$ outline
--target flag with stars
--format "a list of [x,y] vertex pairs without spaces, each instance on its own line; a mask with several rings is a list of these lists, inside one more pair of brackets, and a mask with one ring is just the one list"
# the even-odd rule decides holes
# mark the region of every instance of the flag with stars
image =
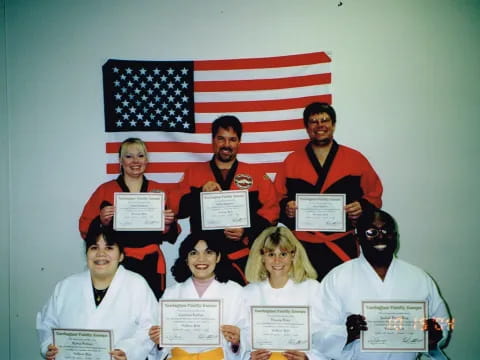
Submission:
[[244,126],[238,157],[240,161],[256,164],[273,177],[279,165],[289,153],[305,144],[308,138],[303,123],[302,115],[304,107],[313,101],[332,102],[331,87],[331,57],[325,52],[311,53],[271,57],[216,60],[164,61],[108,60],[103,67],[107,165],[106,172],[111,176],[119,173],[118,156],[119,143],[128,137],[138,137],[146,142],[149,153],[149,164],[147,170],[147,177],[160,182],[173,184],[179,181],[185,168],[196,162],[208,161],[212,157],[211,134],[211,124],[217,117],[227,114],[237,116]]

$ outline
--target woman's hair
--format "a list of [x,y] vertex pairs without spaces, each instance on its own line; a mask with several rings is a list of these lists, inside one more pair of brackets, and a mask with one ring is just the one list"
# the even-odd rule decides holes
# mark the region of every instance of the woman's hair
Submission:
[[290,270],[289,277],[295,282],[301,282],[307,279],[317,279],[317,274],[310,261],[303,246],[301,244],[289,229],[285,227],[276,227],[272,226],[264,230],[255,240],[251,248],[245,271],[246,277],[249,282],[259,282],[268,279],[268,273],[263,262],[263,253],[273,251],[278,247],[283,251],[290,252],[294,254],[292,265]]
[[136,145],[140,146],[144,152],[146,157],[148,158],[148,153],[145,142],[139,138],[126,138],[121,144],[118,152],[119,158],[121,158],[125,155],[128,146],[133,144]]
[[98,241],[99,235],[102,235],[107,245],[117,245],[121,254],[123,254],[124,250],[123,245],[120,244],[118,240],[118,236],[117,232],[113,230],[110,226],[103,226],[99,220],[94,220],[91,224],[88,231],[87,235],[85,239],[85,251],[86,253],[91,245],[96,245]]
[[214,272],[215,274],[215,278],[220,282],[226,282],[232,278],[232,267],[229,263],[227,257],[222,254],[222,241],[225,241],[224,237],[219,235],[214,231],[200,231],[189,234],[180,245],[178,258],[175,261],[171,269],[172,274],[175,280],[180,283],[185,281],[192,276],[192,273],[188,266],[187,261],[188,255],[191,250],[193,250],[197,243],[201,240],[206,242],[208,249],[213,250],[217,255],[220,255],[220,261],[216,264]]

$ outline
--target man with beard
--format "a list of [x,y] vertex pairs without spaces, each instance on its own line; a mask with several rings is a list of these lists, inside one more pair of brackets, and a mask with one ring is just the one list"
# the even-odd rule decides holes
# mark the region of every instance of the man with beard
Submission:
[[[305,108],[303,114],[304,125],[308,134],[310,141],[304,149],[299,149],[288,156],[285,160],[275,179],[275,185],[282,198],[280,202],[280,221],[292,230],[305,248],[320,280],[335,266],[358,256],[358,248],[354,240],[353,231],[354,221],[365,211],[381,207],[382,184],[376,173],[366,158],[356,150],[337,144],[333,137],[336,124],[336,112],[330,104],[314,102]],[[296,200],[296,193],[308,193],[345,194],[346,198],[345,210],[347,218],[346,232],[295,231],[295,214],[297,207]]]
[[428,341],[429,355],[435,359],[446,359],[439,349],[439,344],[445,340],[448,333],[449,316],[444,302],[433,280],[421,269],[396,258],[395,254],[398,241],[398,234],[395,221],[387,212],[376,210],[372,213],[365,214],[358,221],[356,229],[362,252],[359,257],[338,266],[330,271],[321,282],[319,296],[324,311],[318,316],[324,321],[325,330],[316,334],[314,341],[319,348],[333,359],[406,360],[415,360],[418,354],[414,352],[361,352],[360,347],[360,332],[368,330],[369,320],[362,315],[362,301],[425,301],[429,317],[424,324],[420,322],[428,332]]
[[185,171],[184,176],[179,185],[178,200],[173,202],[178,204],[178,209],[174,209],[180,219],[189,217],[191,232],[201,230],[200,192],[206,192],[228,190],[248,190],[250,211],[250,228],[227,228],[223,230],[210,230],[219,233],[224,237],[222,253],[226,253],[233,264],[235,271],[234,280],[241,284],[245,284],[244,268],[249,254],[249,247],[255,238],[268,226],[275,225],[278,219],[279,208],[275,189],[272,182],[268,176],[253,165],[237,161],[237,155],[240,145],[242,133],[242,125],[236,116],[225,115],[218,118],[212,124],[212,135],[213,157],[209,162],[196,164]]

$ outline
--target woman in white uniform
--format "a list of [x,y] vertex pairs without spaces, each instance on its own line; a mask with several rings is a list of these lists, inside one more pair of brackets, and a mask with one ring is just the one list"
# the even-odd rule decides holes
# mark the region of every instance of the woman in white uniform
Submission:
[[40,343],[42,356],[49,360],[53,360],[62,350],[53,344],[52,328],[79,329],[102,329],[113,330],[113,349],[110,354],[114,360],[144,360],[154,345],[148,337],[148,328],[157,321],[157,301],[150,287],[142,276],[125,269],[120,264],[124,257],[123,250],[118,244],[115,231],[97,226],[91,226],[86,238],[86,247],[87,271],[69,276],[57,284],[51,297],[41,311],[37,314],[36,327]]
[[[220,253],[222,239],[218,239],[210,232],[201,232],[188,235],[179,247],[179,255],[172,268],[172,274],[178,283],[166,289],[161,300],[184,299],[222,299],[222,323],[221,330],[225,340],[222,348],[178,347],[160,349],[157,359],[186,360],[202,360],[241,359],[244,352],[243,342],[240,335],[246,324],[245,311],[242,295],[242,287],[237,283],[230,280],[230,266],[226,257]],[[150,339],[158,344],[161,333],[161,326],[154,326],[149,331]]]
[[[315,318],[316,308],[318,301],[319,282],[315,280],[317,276],[316,272],[309,260],[305,250],[289,229],[285,227],[269,227],[262,232],[252,245],[246,267],[246,277],[249,283],[243,290],[246,303],[248,309],[252,306],[310,306],[312,333],[318,330],[318,324]],[[304,360],[325,359],[325,357],[316,350],[305,352],[289,350],[282,352],[273,352],[263,349],[251,351],[251,347],[246,354],[246,359],[259,360],[279,359],[298,360]],[[249,340],[249,335],[244,337]],[[250,328],[246,333],[250,334]]]

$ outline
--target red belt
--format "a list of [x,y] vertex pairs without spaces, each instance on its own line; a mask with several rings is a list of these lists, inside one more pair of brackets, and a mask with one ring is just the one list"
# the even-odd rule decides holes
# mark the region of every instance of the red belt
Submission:
[[237,260],[241,258],[246,257],[249,255],[249,250],[248,248],[244,248],[244,249],[239,250],[228,254],[227,257],[231,260]]
[[[138,260],[143,260],[145,256],[156,253],[158,254],[157,267],[157,273],[164,275],[166,274],[166,262],[163,254],[160,249],[158,245],[154,244],[151,244],[144,247],[138,248],[125,247],[124,252],[126,256],[134,258]],[[162,281],[161,288],[164,289],[165,287],[164,280],[162,276]]]
[[322,233],[323,237],[321,238],[318,237],[319,232],[292,231],[298,239],[305,242],[314,243],[318,244],[323,243],[343,261],[347,261],[351,259],[349,255],[339,246],[333,242],[349,235],[354,235],[354,229],[349,231],[340,233],[334,233],[330,235],[326,235]]

